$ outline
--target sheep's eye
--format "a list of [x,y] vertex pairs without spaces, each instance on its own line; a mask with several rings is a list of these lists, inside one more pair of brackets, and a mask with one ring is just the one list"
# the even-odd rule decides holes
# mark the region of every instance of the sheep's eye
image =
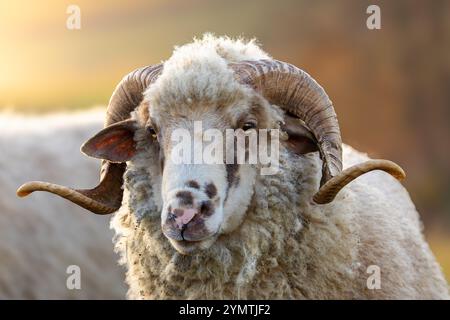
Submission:
[[254,122],[246,122],[242,127],[243,130],[245,131],[256,128],[256,123]]
[[148,134],[153,138],[156,139],[157,137],[156,131],[153,129],[155,128],[149,127],[147,129]]

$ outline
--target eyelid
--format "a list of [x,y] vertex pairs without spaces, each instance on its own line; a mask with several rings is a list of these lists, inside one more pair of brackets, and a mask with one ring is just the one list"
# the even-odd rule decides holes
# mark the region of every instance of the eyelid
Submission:
[[246,121],[242,122],[242,126],[247,125],[245,124],[250,124],[256,127],[258,123],[257,122],[255,119],[247,119],[249,120],[244,120]]
[[243,131],[253,130],[257,128],[257,124],[256,121],[247,121],[242,124],[244,125],[241,125],[241,129],[245,130]]

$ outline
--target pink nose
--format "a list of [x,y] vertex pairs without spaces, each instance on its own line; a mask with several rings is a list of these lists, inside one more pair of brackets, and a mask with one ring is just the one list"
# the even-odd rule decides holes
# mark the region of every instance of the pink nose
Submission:
[[194,218],[195,214],[197,214],[198,210],[196,209],[191,208],[185,209],[178,208],[173,210],[173,212],[175,215],[175,222],[178,228],[183,228],[183,226],[187,224]]

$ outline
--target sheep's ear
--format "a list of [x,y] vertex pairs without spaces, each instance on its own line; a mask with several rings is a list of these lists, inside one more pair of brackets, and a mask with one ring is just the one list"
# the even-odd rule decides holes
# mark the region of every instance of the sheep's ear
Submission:
[[110,125],[99,132],[83,144],[81,148],[81,151],[88,156],[113,162],[124,162],[129,160],[136,154],[136,145],[134,139],[134,135],[136,128],[136,121],[129,119]]
[[286,114],[284,119],[285,123],[280,128],[287,133],[288,137],[287,141],[284,141],[288,149],[297,154],[304,154],[317,151],[319,150],[316,140],[311,132],[299,119]]

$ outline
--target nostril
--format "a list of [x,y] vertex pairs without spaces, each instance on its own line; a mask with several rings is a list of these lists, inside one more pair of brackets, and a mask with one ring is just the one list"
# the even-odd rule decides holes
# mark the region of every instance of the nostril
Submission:
[[185,226],[191,221],[198,212],[198,210],[193,208],[181,209],[178,208],[173,210],[173,211],[168,213],[168,220],[175,221],[176,226],[180,229],[185,228],[187,228]]
[[168,220],[172,220],[172,221],[176,219],[177,216],[173,213],[169,211],[168,214],[167,220],[168,218]]
[[183,240],[185,240],[184,235],[184,233],[187,227],[187,224],[183,224],[185,225],[182,225],[180,233],[181,233],[181,236]]

